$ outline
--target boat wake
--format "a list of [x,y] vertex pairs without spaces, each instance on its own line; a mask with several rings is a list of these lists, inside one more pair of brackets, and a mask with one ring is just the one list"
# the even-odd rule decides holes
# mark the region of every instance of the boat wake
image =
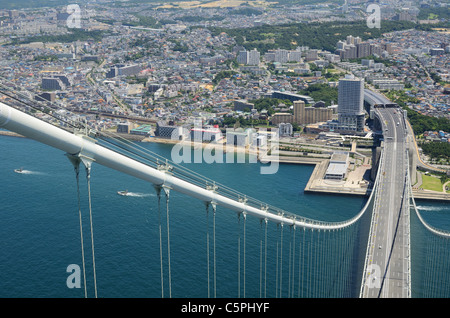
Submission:
[[128,192],[127,195],[127,196],[136,197],[146,197],[153,196],[155,195],[143,193]]
[[435,206],[417,206],[417,209],[420,211],[441,211],[445,209],[443,207]]
[[42,175],[45,173],[40,172],[27,170],[23,169],[16,169],[13,171],[19,174],[29,174],[38,175]]
[[155,196],[154,194],[146,193],[141,193],[125,191],[119,191],[118,194],[123,196],[136,197],[146,197]]

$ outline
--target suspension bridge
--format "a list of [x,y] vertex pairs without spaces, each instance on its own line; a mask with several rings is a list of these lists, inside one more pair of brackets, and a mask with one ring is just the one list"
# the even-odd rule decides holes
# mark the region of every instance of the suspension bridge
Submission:
[[[261,225],[259,297],[266,297],[269,284],[268,252],[269,225],[275,225],[277,241],[275,287],[276,297],[326,297],[397,298],[450,296],[448,261],[434,263],[433,259],[448,260],[450,232],[437,229],[427,224],[416,207],[411,188],[409,151],[406,142],[408,138],[407,122],[403,113],[397,106],[378,94],[366,91],[366,99],[379,123],[384,137],[376,176],[365,206],[353,217],[346,221],[332,222],[310,219],[253,198],[199,174],[117,136],[96,130],[83,122],[73,121],[59,114],[57,107],[45,102],[37,102],[30,94],[18,91],[15,87],[0,84],[0,92],[5,96],[4,103],[0,103],[0,127],[17,133],[58,149],[65,153],[74,168],[77,183],[79,203],[79,175],[83,167],[87,177],[89,205],[91,250],[93,270],[94,296],[98,296],[95,266],[95,257],[90,186],[91,170],[95,163],[146,181],[154,186],[157,196],[158,213],[162,216],[165,211],[166,237],[163,237],[163,223],[159,223],[161,275],[161,297],[172,297],[170,237],[170,192],[175,191],[204,202],[207,217],[212,216],[212,233],[207,229],[207,297],[217,297],[215,219],[217,209],[236,212],[242,231],[239,235],[238,274],[238,297],[246,297],[246,221],[249,217],[258,219]],[[425,259],[414,259],[415,243],[411,238],[410,220],[415,215],[429,236],[429,246],[425,248],[430,266],[426,266],[426,273],[417,274],[417,278],[411,275],[414,262],[423,262]],[[82,212],[79,204],[80,228],[84,279],[86,279],[82,217]],[[431,286],[419,294],[415,293],[415,287],[425,281]],[[86,282],[84,293],[87,298]],[[167,250],[162,249],[163,241]],[[166,260],[163,265],[163,252]]]

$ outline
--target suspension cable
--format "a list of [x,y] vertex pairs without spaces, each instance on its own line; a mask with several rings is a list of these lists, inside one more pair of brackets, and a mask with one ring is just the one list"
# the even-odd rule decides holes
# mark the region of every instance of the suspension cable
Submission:
[[[275,298],[278,298],[278,290],[279,282],[278,284],[279,274],[279,237],[281,236],[277,235],[276,236],[276,269],[275,278],[276,276],[275,283]],[[279,227],[281,225],[277,224],[277,233],[278,235]]]
[[263,236],[262,225],[263,219],[261,219],[260,222],[260,258],[260,274],[259,289],[260,287],[259,297],[262,298],[262,262],[262,246]]
[[243,220],[244,218],[243,225],[244,230],[243,228],[244,233],[243,240],[244,240],[243,245],[243,250],[244,248],[243,255],[243,293],[244,299],[246,296],[246,276],[245,278],[246,272],[246,214],[247,213],[243,212]]
[[295,278],[295,253],[296,247],[295,243],[296,233],[296,225],[292,226],[293,233],[292,246],[293,249],[292,254],[292,270],[291,268],[292,278],[289,280],[292,281],[291,297],[294,297],[295,283],[294,284]]
[[209,204],[210,203],[206,202],[206,240],[207,268],[207,280],[208,294],[208,298],[210,298],[210,261],[209,248],[210,250],[209,243]]
[[163,263],[162,242],[162,235],[161,214],[161,186],[155,186],[156,194],[157,192],[158,206],[158,220],[159,226],[158,224],[159,230],[159,239],[160,259],[160,266],[161,286],[161,297],[164,298],[164,288]]
[[216,292],[216,242],[215,227],[216,209],[216,204],[214,203],[212,203],[213,213],[213,268],[214,282],[213,287],[214,285],[214,298],[216,298],[217,297]]
[[281,235],[280,239],[281,243],[280,248],[280,268],[279,289],[280,289],[279,294],[280,299],[282,296],[282,276],[283,258],[283,223],[280,224],[281,228]]
[[265,244],[264,242],[265,248],[265,257],[264,278],[264,298],[266,298],[266,294],[267,280],[267,223],[268,225],[267,219],[264,220],[265,224]]
[[240,291],[241,289],[240,282],[241,272],[240,274],[241,269],[240,260],[241,256],[240,249],[240,231],[241,233],[240,226],[240,213],[237,214],[238,218],[238,298],[240,298]]
[[169,187],[163,185],[163,187],[166,197],[166,216],[167,222],[167,245],[168,261],[168,265],[169,285],[169,298],[173,297],[172,296],[171,287],[171,263],[170,244],[170,234],[169,229],[170,231],[169,220],[169,200],[170,188],[167,188]]
[[83,273],[84,289],[84,293],[86,299],[87,297],[86,274],[85,267],[84,245],[83,240],[83,233],[82,220],[80,196],[79,175],[79,165],[80,161],[76,160],[71,157],[69,157],[69,158],[73,164],[76,176],[77,191],[78,209],[79,215],[80,235],[81,247],[82,261]]
[[95,256],[94,249],[95,251],[94,245],[93,230],[92,211],[91,196],[90,179],[91,163],[86,161],[85,163],[86,167],[86,173],[88,189],[89,209],[90,220],[91,240],[92,257],[93,263],[93,272],[94,280],[95,298],[97,298],[97,290],[96,273]]

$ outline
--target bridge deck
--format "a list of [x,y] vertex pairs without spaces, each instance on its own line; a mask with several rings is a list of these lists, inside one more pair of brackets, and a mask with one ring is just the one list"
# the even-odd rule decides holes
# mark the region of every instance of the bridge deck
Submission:
[[409,219],[409,196],[408,167],[409,163],[406,142],[407,133],[405,120],[401,111],[395,108],[377,108],[377,114],[382,124],[385,139],[384,148],[379,170],[381,174],[376,192],[372,221],[371,235],[369,239],[368,253],[366,263],[366,272],[372,272],[367,276],[362,289],[362,297],[403,298],[410,297],[410,286]]

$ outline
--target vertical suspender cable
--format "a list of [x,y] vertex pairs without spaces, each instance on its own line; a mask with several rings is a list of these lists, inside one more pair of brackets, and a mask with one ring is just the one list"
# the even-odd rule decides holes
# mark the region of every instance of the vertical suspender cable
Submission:
[[307,229],[303,228],[303,237],[300,243],[301,245],[301,251],[299,246],[299,259],[298,288],[298,298],[303,297],[303,285],[304,269],[304,265],[303,267],[305,257],[304,255],[305,235],[306,230]]
[[[264,279],[263,278],[263,234],[264,236],[263,229],[263,222],[265,222],[266,224],[265,229],[266,227],[265,234],[265,241],[264,245],[265,247],[265,251],[267,251],[267,246],[266,248],[267,240],[267,225],[266,219],[261,219],[260,222],[260,296],[258,297],[262,298],[263,292],[263,284],[262,286],[263,280],[264,280],[265,283],[265,272],[264,270]],[[266,255],[265,258],[264,264],[266,264]],[[265,284],[264,282],[264,290],[265,292]],[[264,297],[265,297],[265,293],[264,292]]]
[[161,196],[161,187],[159,186],[155,186],[156,192],[157,192],[158,204],[158,212],[159,232],[159,238],[160,258],[160,266],[161,286],[161,297],[164,298],[164,289],[163,268],[163,264],[162,243],[162,235],[161,214],[161,206],[160,202]]
[[89,208],[90,220],[91,240],[92,255],[93,263],[93,268],[94,284],[95,296],[97,299],[97,287],[96,276],[95,255],[94,250],[95,250],[94,246],[93,229],[92,212],[91,199],[90,178],[90,172],[91,168],[90,161],[89,163],[85,163],[86,167],[88,190]]
[[317,288],[316,288],[318,277],[318,271],[319,273],[318,266],[318,254],[320,253],[319,248],[320,244],[319,246],[320,229],[318,230],[317,231],[317,239],[314,239],[315,243],[313,250],[314,251],[313,254],[314,254],[313,259],[314,263],[313,268],[313,275],[314,279],[312,282],[312,290],[313,296],[311,297],[318,297],[316,296]]
[[267,275],[267,223],[268,223],[266,218],[265,221],[265,244],[264,242],[265,248],[265,261],[264,278],[264,298],[266,298],[266,293]]
[[213,210],[213,262],[214,270],[213,268],[214,278],[214,298],[216,298],[217,297],[216,292],[216,249],[215,230],[215,226],[216,208],[216,204],[214,203],[212,204]]
[[281,239],[280,250],[280,279],[279,277],[280,287],[279,296],[281,299],[282,295],[282,276],[283,258],[283,252],[282,254],[283,248],[283,223],[281,223],[281,234],[280,241]]
[[307,276],[308,283],[308,287],[307,291],[310,298],[312,297],[311,294],[311,281],[313,277],[313,275],[311,274],[313,270],[313,262],[312,258],[313,252],[312,253],[313,247],[313,237],[314,231],[315,230],[311,229],[311,236],[309,244],[309,258],[308,263],[309,261],[308,270],[308,278]]
[[85,269],[85,260],[84,251],[83,236],[82,219],[81,208],[80,197],[79,176],[79,160],[75,161],[71,161],[73,162],[76,175],[77,190],[78,208],[79,215],[80,233],[81,246],[82,258],[83,276],[84,284],[84,290],[85,298],[87,298],[86,276]]
[[243,212],[244,226],[243,224],[244,230],[243,228],[244,233],[243,233],[244,235],[243,240],[244,238],[243,247],[244,248],[243,255],[244,259],[243,260],[243,296],[245,299],[246,295],[245,291],[246,283],[246,276],[245,278],[246,270],[246,214],[247,213]]
[[[275,298],[278,298],[278,290],[279,284],[278,284],[279,266],[279,235],[277,235],[276,252],[276,275],[275,294]],[[279,224],[277,224],[277,233],[279,229]]]
[[210,247],[209,249],[209,204],[210,203],[206,202],[206,246],[207,254],[207,282],[208,298],[210,298],[210,266],[209,262],[210,258],[209,251]]
[[167,187],[162,186],[165,192],[166,198],[166,212],[167,232],[167,246],[168,260],[168,264],[169,294],[169,298],[173,297],[172,296],[171,289],[171,267],[170,248],[170,236],[169,227],[170,229],[169,222],[169,199],[170,189]]
[[328,297],[331,297],[331,290],[334,283],[333,274],[332,276],[333,271],[332,264],[334,264],[333,257],[333,252],[334,234],[334,230],[328,231],[329,237],[327,251],[327,264],[328,264],[326,273],[327,279],[326,279],[328,286],[326,286],[327,292]]
[[263,219],[261,219],[260,222],[260,273],[259,290],[260,290],[259,294],[259,298],[262,298],[262,246],[263,236],[262,225]]
[[240,213],[238,213],[238,298],[240,298],[240,289],[241,291],[240,282],[240,275],[241,277],[240,268],[240,233]]
[[296,249],[295,242],[296,228],[294,224],[293,229],[293,239],[292,246],[293,250],[292,259],[292,276],[291,281],[292,279],[292,284],[291,297],[294,297],[295,285],[295,281],[294,283],[295,277],[295,251]]
[[292,261],[291,263],[292,251],[292,228],[293,227],[289,226],[290,239],[289,240],[289,249],[288,272],[288,298],[290,298],[291,286],[291,269]]

